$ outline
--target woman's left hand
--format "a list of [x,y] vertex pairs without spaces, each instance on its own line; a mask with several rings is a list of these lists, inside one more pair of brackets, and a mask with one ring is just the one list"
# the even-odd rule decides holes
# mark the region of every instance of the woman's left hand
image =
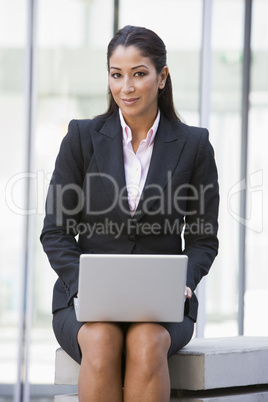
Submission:
[[193,297],[192,296],[192,290],[188,287],[186,285],[185,290],[185,299]]

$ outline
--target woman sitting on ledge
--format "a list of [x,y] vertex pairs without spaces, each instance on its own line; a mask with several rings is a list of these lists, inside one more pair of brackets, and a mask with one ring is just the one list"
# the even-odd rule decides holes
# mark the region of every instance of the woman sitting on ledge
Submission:
[[[58,155],[48,194],[44,224],[41,236],[42,243],[51,265],[58,275],[53,294],[53,327],[57,340],[64,350],[81,365],[78,388],[80,401],[104,402],[168,402],[170,397],[170,383],[167,358],[178,351],[189,342],[193,334],[197,313],[198,302],[194,292],[202,277],[207,274],[218,250],[217,230],[218,204],[219,200],[217,176],[213,150],[206,129],[188,126],[180,121],[173,104],[171,80],[166,61],[166,49],[162,40],[152,31],[142,27],[127,26],[118,31],[108,46],[109,104],[107,112],[93,119],[71,121]],[[184,254],[188,256],[188,267],[184,321],[180,323],[123,323],[105,322],[83,323],[76,320],[73,301],[78,291],[78,278],[79,258],[82,253],[113,254]],[[92,230],[103,225],[104,230]]]

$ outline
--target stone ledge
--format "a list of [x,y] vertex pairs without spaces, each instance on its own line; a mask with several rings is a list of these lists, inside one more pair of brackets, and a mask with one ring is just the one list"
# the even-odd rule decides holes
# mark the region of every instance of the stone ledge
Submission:
[[60,385],[77,385],[78,383],[78,377],[79,373],[80,365],[73,360],[62,348],[58,348],[56,351],[55,372],[55,376],[54,383]]
[[175,389],[198,390],[202,390],[264,384],[268,384],[268,337],[249,337],[237,336],[239,337],[221,338],[195,338],[183,349],[169,359],[169,365],[171,380],[171,387]]
[[[220,395],[220,394],[212,396],[180,396],[182,397],[171,396],[170,402],[258,402],[263,401],[263,402],[268,400],[268,391],[261,391],[243,393],[239,393]],[[68,394],[64,395],[56,395],[53,402],[78,402],[78,394]]]
[[78,397],[78,395],[76,394],[67,394],[63,395],[56,395],[54,398],[54,402],[79,402]]
[[[268,384],[268,337],[249,337],[237,336],[239,337],[221,338],[193,338],[190,343],[180,351],[169,359],[169,367],[172,389],[195,391],[256,385],[264,384]],[[70,385],[77,385],[80,366],[72,359],[60,348],[56,352],[55,384]],[[215,399],[191,399],[176,399],[179,401],[214,401]],[[253,401],[262,400],[268,400],[267,392],[264,399],[249,399]],[[240,401],[243,395],[239,399],[239,395],[234,395],[234,401]],[[222,399],[222,401],[228,401],[232,399]],[[57,402],[61,402],[58,398]]]

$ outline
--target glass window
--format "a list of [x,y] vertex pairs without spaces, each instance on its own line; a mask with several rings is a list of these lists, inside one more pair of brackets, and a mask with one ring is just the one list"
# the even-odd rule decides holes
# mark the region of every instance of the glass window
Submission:
[[198,125],[199,119],[199,80],[201,37],[202,13],[202,0],[168,0],[164,2],[160,0],[150,0],[146,1],[140,0],[133,2],[126,0],[120,0],[120,9],[119,22],[120,28],[126,25],[134,25],[143,26],[156,32],[163,40],[166,45],[167,51],[167,63],[169,67],[172,80],[174,97],[174,102],[178,112],[184,121],[191,125]]
[[34,186],[37,196],[34,202],[37,209],[34,227],[34,268],[33,323],[31,337],[29,380],[31,384],[53,383],[55,350],[58,346],[51,328],[51,316],[52,291],[56,276],[50,266],[39,241],[39,237],[43,223],[45,196],[60,144],[67,131],[69,121],[74,118],[91,118],[107,109],[107,84],[106,51],[107,44],[113,33],[113,0],[94,0],[90,1],[82,0],[40,0],[38,10],[38,37],[37,88],[36,121],[34,147]]
[[268,273],[267,269],[268,263],[267,251],[268,237],[268,225],[267,208],[264,206],[268,204],[267,196],[268,192],[267,176],[268,170],[267,150],[268,146],[267,130],[268,124],[268,77],[267,73],[268,69],[268,28],[267,24],[268,4],[266,0],[254,0],[253,5],[252,32],[251,88],[250,93],[249,129],[248,158],[247,207],[248,211],[246,223],[246,283],[245,306],[245,335],[257,335],[268,336],[268,326],[266,318],[266,309],[268,293],[267,282],[268,284]]
[[238,330],[237,323],[238,295],[238,244],[239,224],[235,218],[239,212],[239,194],[236,190],[236,184],[240,181],[241,135],[241,105],[243,38],[244,14],[244,0],[218,0],[213,2],[212,29],[212,79],[210,129],[210,139],[214,147],[219,174],[220,194],[219,236],[220,246],[219,253],[207,278],[206,296],[207,300],[207,323],[205,331],[205,336],[226,336],[237,335]]
[[25,153],[26,149],[24,79],[26,36],[26,1],[16,0],[1,0],[0,5],[0,127],[1,136],[0,159],[0,185],[1,191],[0,206],[1,222],[0,245],[0,293],[1,297],[0,312],[0,389],[5,384],[15,384],[17,379],[17,367],[20,309],[22,274],[24,266],[24,251],[23,246],[25,217],[23,213],[25,198],[25,180],[23,180],[23,173],[25,169]]

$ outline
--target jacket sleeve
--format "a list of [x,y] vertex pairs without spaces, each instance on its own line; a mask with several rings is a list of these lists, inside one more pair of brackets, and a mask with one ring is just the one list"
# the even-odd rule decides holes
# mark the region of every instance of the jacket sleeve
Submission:
[[84,176],[83,171],[83,157],[79,129],[77,122],[73,119],[69,125],[67,134],[62,141],[59,153],[56,160],[55,167],[49,187],[46,203],[46,213],[40,239],[44,250],[48,257],[50,264],[61,280],[69,302],[77,292],[78,288],[78,277],[79,259],[81,252],[76,240],[77,233],[74,228],[74,222],[78,222],[83,202],[82,184]]
[[192,176],[190,185],[188,191],[188,197],[185,221],[185,229],[184,233],[185,247],[184,252],[188,257],[187,285],[194,291],[203,276],[207,274],[218,251],[218,240],[217,236],[218,226],[219,191],[217,170],[214,158],[214,152],[208,138],[208,132],[205,128],[201,133]]

